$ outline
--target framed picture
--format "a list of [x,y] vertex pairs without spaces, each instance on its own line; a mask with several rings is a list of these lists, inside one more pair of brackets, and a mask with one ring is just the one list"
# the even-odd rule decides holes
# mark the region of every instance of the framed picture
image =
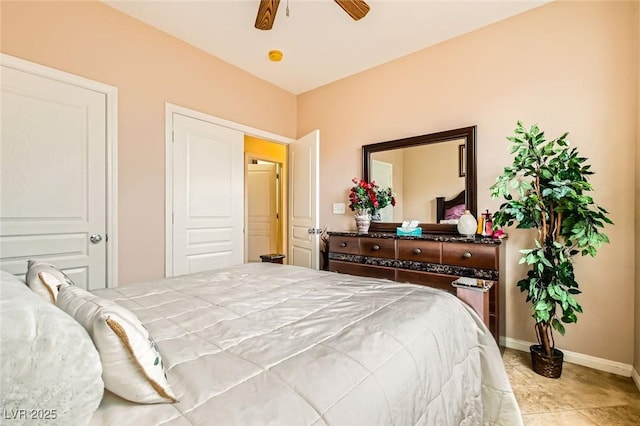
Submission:
[[466,175],[466,146],[465,144],[461,144],[460,146],[459,144],[459,177],[465,177]]

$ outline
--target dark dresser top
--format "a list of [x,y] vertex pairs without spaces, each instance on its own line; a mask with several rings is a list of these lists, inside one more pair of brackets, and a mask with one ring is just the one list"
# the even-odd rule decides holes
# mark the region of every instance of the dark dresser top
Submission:
[[453,242],[496,245],[500,245],[503,240],[496,238],[476,236],[474,237],[468,237],[459,235],[443,234],[424,234],[420,236],[401,236],[394,233],[384,232],[378,232],[360,233],[353,231],[329,231],[328,236],[358,237],[391,239],[408,240],[425,240],[445,242]]

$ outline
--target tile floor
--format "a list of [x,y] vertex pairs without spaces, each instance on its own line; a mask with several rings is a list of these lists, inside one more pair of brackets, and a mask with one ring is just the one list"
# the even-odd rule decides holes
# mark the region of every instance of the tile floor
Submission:
[[524,424],[528,426],[544,425],[549,426],[589,426],[640,425],[640,393],[632,379],[565,362],[563,366],[562,376],[558,379],[550,379],[534,373],[530,366],[530,353],[511,349],[505,349],[503,358],[510,381],[522,412]]

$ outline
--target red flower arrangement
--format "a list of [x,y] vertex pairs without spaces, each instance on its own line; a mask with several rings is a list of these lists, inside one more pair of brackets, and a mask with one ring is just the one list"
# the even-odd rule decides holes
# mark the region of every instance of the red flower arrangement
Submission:
[[381,209],[389,205],[395,206],[396,202],[395,198],[395,194],[391,188],[380,188],[374,181],[368,182],[355,178],[351,180],[355,185],[350,189],[349,199],[350,203],[349,207],[352,211],[361,210],[368,210],[371,212]]

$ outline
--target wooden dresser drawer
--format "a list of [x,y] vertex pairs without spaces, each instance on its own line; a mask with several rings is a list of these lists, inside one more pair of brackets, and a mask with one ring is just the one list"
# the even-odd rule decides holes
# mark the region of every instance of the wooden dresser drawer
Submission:
[[442,243],[433,241],[417,240],[398,240],[398,257],[400,260],[404,260],[433,263],[441,263],[441,253]]
[[376,278],[382,278],[391,280],[395,279],[396,270],[393,268],[375,266],[337,261],[329,261],[329,270],[333,272],[361,276]]
[[396,240],[392,239],[378,238],[380,239],[368,238],[360,238],[359,246],[360,250],[359,254],[366,256],[385,258],[395,258],[395,252]]
[[451,283],[458,277],[448,275],[424,272],[398,269],[396,279],[397,281],[423,285],[444,290],[455,293],[456,289]]
[[451,243],[443,242],[442,263],[444,264],[468,267],[472,268],[491,269],[498,269],[498,246],[481,244],[463,243]]
[[359,238],[353,237],[331,236],[329,239],[329,251],[331,252],[351,254],[359,254]]

